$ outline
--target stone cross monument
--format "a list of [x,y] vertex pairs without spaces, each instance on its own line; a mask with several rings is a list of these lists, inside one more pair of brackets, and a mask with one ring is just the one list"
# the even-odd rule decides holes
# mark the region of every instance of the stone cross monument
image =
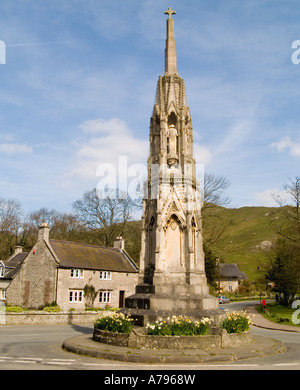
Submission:
[[139,279],[135,294],[125,299],[125,308],[121,312],[130,313],[140,325],[174,315],[185,315],[194,320],[207,316],[215,316],[220,314],[218,299],[209,295],[204,265],[204,257],[202,237],[201,204],[199,186],[196,177],[196,166],[193,154],[193,132],[190,111],[187,104],[184,80],[178,75],[174,31],[174,20],[171,16],[176,13],[170,8],[165,13],[169,15],[167,22],[167,34],[165,54],[165,76],[160,76],[157,85],[156,97],[150,124],[150,154],[148,160],[148,178],[144,189],[145,194],[143,202],[142,233]]

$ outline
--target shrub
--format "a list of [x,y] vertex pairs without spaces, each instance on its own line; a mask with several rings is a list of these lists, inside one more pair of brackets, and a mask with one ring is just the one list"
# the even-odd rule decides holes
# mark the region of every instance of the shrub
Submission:
[[26,310],[27,309],[25,309],[20,306],[6,306],[5,310],[8,312],[22,312]]
[[199,321],[192,322],[190,319],[184,316],[174,316],[166,318],[168,320],[158,320],[153,324],[147,324],[147,335],[157,335],[180,336],[189,336],[202,335],[207,334],[209,328],[210,320],[209,318],[204,318]]
[[58,306],[45,306],[43,309],[43,311],[48,312],[60,312],[60,307]]
[[102,314],[97,318],[95,319],[94,323],[94,327],[101,330],[104,330],[112,332],[123,333],[128,333],[132,330],[133,324],[133,319],[131,319],[129,314],[125,315],[121,313],[114,313],[111,315],[107,316]]
[[237,312],[236,311],[232,312],[226,313],[226,317],[222,322],[221,326],[228,332],[226,333],[241,333],[250,329],[250,325],[252,324],[250,317],[245,313],[247,312]]

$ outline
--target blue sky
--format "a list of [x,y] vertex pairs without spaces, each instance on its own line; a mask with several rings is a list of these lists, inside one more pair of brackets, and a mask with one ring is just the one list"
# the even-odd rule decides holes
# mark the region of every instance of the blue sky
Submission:
[[178,74],[185,80],[188,102],[193,122],[196,162],[205,164],[205,171],[226,177],[231,183],[228,193],[231,199],[231,207],[252,206],[273,206],[272,193],[282,193],[282,185],[299,174],[300,152],[299,114],[300,94],[300,64],[292,63],[292,42],[300,39],[300,5],[298,1],[264,0],[242,2],[237,0],[160,0],[0,0],[0,39],[6,43],[6,64],[0,64],[0,197],[19,199],[25,213],[44,207],[54,208],[60,211],[71,211],[72,202],[82,197],[84,192],[95,187],[98,183],[97,168],[106,162],[118,168],[119,156],[126,156],[128,165],[146,164],[148,155],[149,124],[154,102],[157,79],[164,71],[164,54],[167,16],[163,13],[170,5],[178,13],[174,16]]

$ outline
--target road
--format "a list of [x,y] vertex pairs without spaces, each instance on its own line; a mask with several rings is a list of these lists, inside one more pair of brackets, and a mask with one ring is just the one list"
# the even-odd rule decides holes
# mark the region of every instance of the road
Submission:
[[[254,358],[219,364],[195,364],[165,365],[124,363],[108,360],[103,360],[85,356],[76,355],[62,350],[61,345],[64,340],[75,335],[91,334],[93,329],[93,325],[81,325],[29,326],[3,326],[0,326],[0,370],[114,370],[149,370],[197,370],[201,369],[208,370],[221,369],[226,370],[230,369],[271,370],[300,370],[300,337],[299,333],[286,332],[270,330],[252,327],[252,334],[277,339],[283,341],[287,347],[287,351],[284,353],[263,358]],[[239,310],[245,307],[245,303],[230,303],[225,306],[230,310]]]

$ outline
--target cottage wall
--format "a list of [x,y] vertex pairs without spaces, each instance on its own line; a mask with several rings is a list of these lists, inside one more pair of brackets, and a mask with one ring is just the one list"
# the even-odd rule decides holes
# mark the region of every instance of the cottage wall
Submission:
[[220,286],[222,291],[225,292],[234,292],[238,290],[239,284],[238,278],[233,278],[232,276],[231,280],[228,280],[228,278],[221,279]]
[[[58,270],[57,289],[57,303],[63,311],[67,311],[71,309],[80,310],[84,310],[87,302],[84,296],[84,289],[85,285],[93,285],[97,293],[93,306],[94,308],[104,308],[108,305],[111,307],[120,307],[120,297],[123,302],[127,296],[134,294],[138,276],[136,273],[110,272],[110,280],[100,280],[100,270],[81,270],[75,270],[59,268]],[[100,291],[101,293],[101,298],[102,302],[100,302]],[[104,275],[102,272],[102,278]]]
[[7,289],[6,296],[6,300],[7,304],[18,305],[29,308],[38,308],[56,300],[56,281],[57,263],[47,244],[49,232],[48,228],[44,227],[40,229],[38,239],[35,245],[22,264],[20,271],[13,279],[10,285]]

